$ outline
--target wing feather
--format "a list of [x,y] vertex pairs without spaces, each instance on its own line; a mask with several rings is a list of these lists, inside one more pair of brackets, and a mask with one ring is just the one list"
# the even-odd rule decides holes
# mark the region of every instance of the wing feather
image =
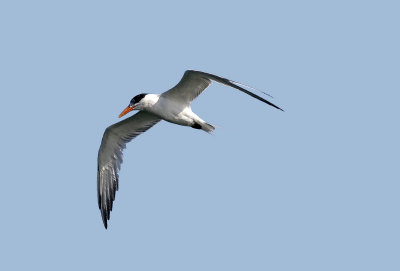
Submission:
[[265,99],[242,87],[244,85],[225,78],[220,77],[212,74],[201,72],[202,71],[187,70],[178,84],[171,89],[161,95],[165,97],[174,99],[180,101],[184,103],[189,104],[199,95],[210,85],[212,80],[217,82],[237,89],[265,103],[278,109],[283,111],[284,110]]
[[131,117],[110,126],[105,131],[102,140],[98,155],[98,176],[97,180],[98,202],[105,228],[107,228],[107,221],[110,217],[110,213],[112,209],[116,191],[118,190],[118,175],[123,159],[123,149],[125,149],[127,143],[137,136],[149,129],[161,120],[158,116],[145,111],[141,111]]

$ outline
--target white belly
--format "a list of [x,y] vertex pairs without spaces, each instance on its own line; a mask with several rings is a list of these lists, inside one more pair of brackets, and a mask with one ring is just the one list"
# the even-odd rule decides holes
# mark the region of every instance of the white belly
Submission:
[[205,122],[199,118],[196,114],[191,111],[190,105],[183,105],[173,100],[168,99],[161,97],[156,104],[150,108],[146,109],[150,112],[157,115],[163,119],[169,122],[185,126],[192,126],[196,122]]

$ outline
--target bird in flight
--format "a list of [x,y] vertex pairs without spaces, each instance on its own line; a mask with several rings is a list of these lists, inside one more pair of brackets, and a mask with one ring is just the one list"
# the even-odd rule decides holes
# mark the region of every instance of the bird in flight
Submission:
[[198,71],[188,70],[184,74],[179,83],[171,89],[161,94],[139,94],[132,98],[129,104],[118,117],[121,117],[133,110],[140,110],[136,114],[124,120],[109,126],[104,133],[98,155],[98,168],[97,181],[98,203],[104,225],[107,230],[107,222],[110,218],[110,213],[112,209],[116,191],[118,190],[119,172],[123,159],[123,150],[128,142],[149,129],[160,121],[165,120],[169,122],[202,130],[209,133],[216,129],[212,125],[206,122],[194,113],[191,109],[191,102],[199,95],[214,81],[237,89],[275,108],[283,111],[282,109],[265,99],[245,89],[245,85],[214,75]]

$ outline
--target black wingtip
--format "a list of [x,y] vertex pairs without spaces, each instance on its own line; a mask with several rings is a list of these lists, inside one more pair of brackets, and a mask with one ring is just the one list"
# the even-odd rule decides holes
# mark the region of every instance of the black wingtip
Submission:
[[101,212],[101,213],[103,224],[105,228],[106,230],[108,226],[107,221],[106,211],[101,209],[100,208]]
[[267,100],[263,99],[262,101],[271,106],[275,108],[284,112],[285,112],[283,109],[270,102]]
[[103,223],[106,230],[107,230],[108,226],[107,221],[106,219],[103,219]]
[[[207,77],[208,78],[215,81],[237,89],[267,104],[271,106],[284,112],[284,110],[274,104],[263,98],[255,94],[248,90],[247,90],[240,86],[241,85],[246,86],[242,84],[222,77],[221,77],[211,74],[202,72],[200,71],[189,70],[186,72],[195,72]],[[270,95],[264,92],[261,92],[266,95],[271,96]]]

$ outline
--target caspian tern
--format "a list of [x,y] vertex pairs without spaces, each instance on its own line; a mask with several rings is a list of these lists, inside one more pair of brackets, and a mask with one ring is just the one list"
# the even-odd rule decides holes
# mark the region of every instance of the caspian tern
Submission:
[[169,122],[202,130],[211,133],[215,128],[211,125],[192,112],[190,104],[200,94],[214,81],[237,89],[271,106],[283,111],[282,109],[263,98],[243,88],[245,85],[214,75],[198,71],[188,70],[184,74],[179,83],[171,89],[161,94],[140,94],[132,98],[129,104],[118,117],[121,117],[133,110],[140,110],[136,114],[107,128],[104,133],[98,155],[98,175],[97,179],[98,203],[104,225],[107,230],[107,222],[110,218],[110,214],[118,185],[118,175],[123,159],[123,150],[128,142],[137,136],[149,129],[161,120],[165,120]]

